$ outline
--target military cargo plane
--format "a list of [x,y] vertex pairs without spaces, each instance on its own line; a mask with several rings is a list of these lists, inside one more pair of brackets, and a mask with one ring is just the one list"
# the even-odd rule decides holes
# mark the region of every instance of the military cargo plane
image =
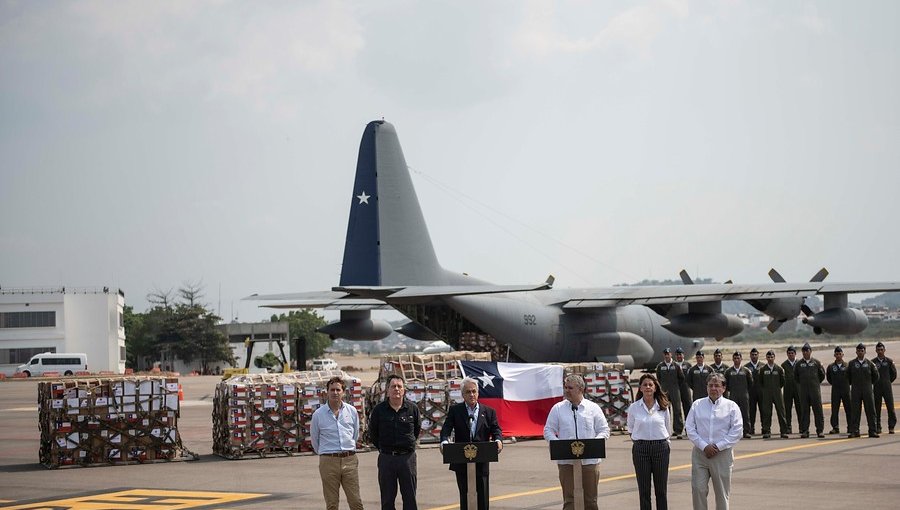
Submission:
[[[820,272],[809,283],[788,283],[775,272],[769,272],[774,283],[752,284],[694,284],[678,286],[632,286],[607,288],[553,289],[553,277],[533,285],[497,285],[442,268],[438,261],[394,126],[382,120],[367,124],[360,144],[339,286],[327,291],[250,296],[246,299],[266,301],[262,306],[274,308],[322,308],[340,311],[340,319],[319,330],[334,337],[355,340],[376,340],[388,336],[393,328],[386,321],[372,318],[371,310],[395,309],[411,320],[397,331],[413,338],[430,341],[442,340],[457,348],[464,334],[487,334],[506,347],[509,358],[530,362],[604,361],[624,363],[628,368],[653,366],[662,356],[662,349],[682,347],[688,354],[704,346],[701,337],[723,338],[739,334],[744,326],[738,317],[722,313],[722,300],[744,300],[773,319],[769,330],[804,313],[804,321],[817,332],[852,335],[860,332],[869,324],[862,311],[848,307],[848,293],[900,291],[899,282],[867,283],[824,283],[825,272]],[[814,314],[804,302],[806,296],[824,295],[824,309]]]

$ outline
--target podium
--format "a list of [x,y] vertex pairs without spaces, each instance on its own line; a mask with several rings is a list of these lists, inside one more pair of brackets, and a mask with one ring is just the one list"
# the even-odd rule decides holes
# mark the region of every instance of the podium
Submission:
[[605,458],[605,439],[588,439],[554,440],[550,441],[550,454],[551,460],[574,460],[573,471],[574,491],[574,505],[576,510],[584,510],[584,494],[582,470],[582,459]]
[[498,448],[496,442],[492,441],[485,442],[455,443],[446,443],[442,447],[443,464],[467,464],[467,505],[469,510],[477,510],[476,473],[476,464],[498,462]]

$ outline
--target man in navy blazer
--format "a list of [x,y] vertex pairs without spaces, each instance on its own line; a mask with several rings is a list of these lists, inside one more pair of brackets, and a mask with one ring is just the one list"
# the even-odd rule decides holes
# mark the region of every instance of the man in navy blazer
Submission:
[[[463,380],[462,387],[464,402],[450,407],[448,414],[441,430],[441,445],[449,443],[452,432],[455,442],[474,442],[495,441],[498,446],[498,451],[502,450],[502,431],[497,420],[496,413],[493,409],[478,402],[478,384],[476,380],[468,377]],[[489,463],[477,463],[476,468],[476,489],[478,505],[478,510],[489,510]],[[450,463],[449,469],[455,471],[460,498],[460,510],[467,510],[467,474],[466,463]]]

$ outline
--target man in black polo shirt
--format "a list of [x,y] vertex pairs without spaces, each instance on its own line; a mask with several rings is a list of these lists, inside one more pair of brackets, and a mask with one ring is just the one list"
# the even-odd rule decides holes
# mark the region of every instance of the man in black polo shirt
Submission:
[[418,408],[412,403],[405,399],[405,386],[403,378],[397,375],[390,375],[387,380],[387,398],[374,407],[370,417],[369,428],[370,439],[380,453],[377,462],[379,483],[381,498],[381,508],[393,510],[399,484],[404,510],[417,510],[416,495],[417,472],[415,447],[421,428],[420,414]]

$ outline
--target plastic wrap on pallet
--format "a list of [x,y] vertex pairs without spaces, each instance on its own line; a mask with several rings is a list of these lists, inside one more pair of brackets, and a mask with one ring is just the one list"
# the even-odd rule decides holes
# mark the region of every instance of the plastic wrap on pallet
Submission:
[[38,389],[39,423],[41,436],[39,457],[42,464],[49,467],[118,465],[151,462],[196,459],[196,455],[183,447],[177,426],[177,419],[179,415],[178,379],[173,377],[118,377],[114,378],[77,379],[40,382]]
[[398,354],[382,356],[378,380],[384,381],[390,375],[399,375],[408,381],[419,380],[423,381],[430,380],[444,380],[461,378],[461,374],[457,360],[470,361],[474,360],[481,361],[491,361],[490,353],[481,352],[458,351],[449,353],[438,353],[429,355],[419,354]]
[[601,406],[605,413],[611,430],[625,431],[627,426],[627,409],[633,401],[633,396],[628,373],[624,369],[624,365],[620,363],[575,363],[573,364],[564,364],[566,374],[574,373],[582,375],[585,381],[585,397]]
[[319,406],[327,404],[326,382],[334,376],[340,376],[346,383],[345,400],[356,408],[360,416],[361,434],[365,427],[365,404],[361,381],[340,370],[327,370],[276,374],[252,374],[235,376],[217,385],[213,409],[213,449],[216,454],[229,459],[240,459],[250,456],[257,457],[280,456],[312,451],[310,429],[312,415]]

